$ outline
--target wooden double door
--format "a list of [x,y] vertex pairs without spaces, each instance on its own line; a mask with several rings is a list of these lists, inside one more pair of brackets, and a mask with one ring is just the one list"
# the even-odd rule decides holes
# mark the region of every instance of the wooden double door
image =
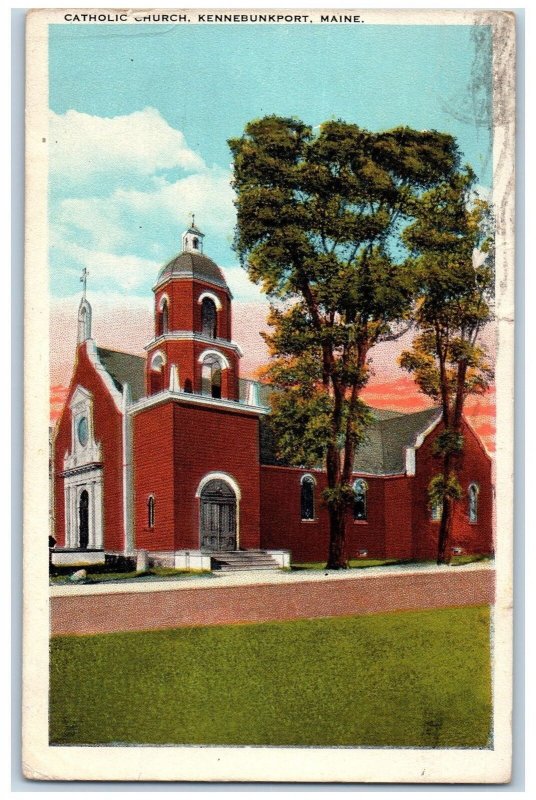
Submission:
[[237,549],[237,506],[236,497],[232,488],[224,481],[217,478],[208,482],[201,492],[201,522],[200,542],[202,550],[217,551],[231,551]]

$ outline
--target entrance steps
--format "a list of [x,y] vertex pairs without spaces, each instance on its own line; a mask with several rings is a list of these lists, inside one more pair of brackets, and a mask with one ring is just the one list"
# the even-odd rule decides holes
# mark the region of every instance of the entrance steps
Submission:
[[257,550],[246,550],[242,551],[229,551],[211,552],[212,569],[215,571],[230,572],[253,570],[275,570],[281,567],[280,563],[271,555],[265,551]]

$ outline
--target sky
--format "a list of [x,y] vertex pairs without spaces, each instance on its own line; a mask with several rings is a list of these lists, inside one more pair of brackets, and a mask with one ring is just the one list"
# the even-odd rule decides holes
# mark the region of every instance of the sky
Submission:
[[[240,136],[247,122],[267,114],[294,116],[313,126],[336,117],[376,131],[403,125],[449,132],[457,138],[464,160],[471,164],[483,189],[491,187],[490,30],[484,27],[454,25],[422,26],[361,25],[183,25],[50,25],[49,37],[50,177],[49,186],[52,382],[60,394],[68,379],[74,353],[81,269],[89,269],[88,297],[93,307],[95,335],[99,344],[140,353],[151,334],[151,288],[160,267],[179,251],[181,235],[193,213],[205,236],[205,253],[220,263],[234,296],[235,337],[246,352],[242,371],[251,375],[267,356],[258,330],[265,327],[266,302],[239,265],[232,247],[235,220],[229,138]],[[375,382],[393,378],[393,359],[379,352]]]

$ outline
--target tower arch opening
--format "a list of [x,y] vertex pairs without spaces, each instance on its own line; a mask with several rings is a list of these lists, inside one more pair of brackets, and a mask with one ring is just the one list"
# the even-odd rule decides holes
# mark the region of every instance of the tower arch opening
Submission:
[[221,398],[222,394],[222,364],[220,358],[215,354],[209,353],[203,358],[201,370],[201,382],[202,394],[210,396],[214,398]]
[[164,380],[165,379],[164,368],[166,362],[165,357],[159,350],[152,357],[150,364],[149,382],[150,384],[150,393],[153,394],[163,391],[165,387]]
[[202,334],[207,337],[213,339],[217,338],[217,310],[216,305],[211,297],[205,296],[202,301],[201,309],[202,325]]

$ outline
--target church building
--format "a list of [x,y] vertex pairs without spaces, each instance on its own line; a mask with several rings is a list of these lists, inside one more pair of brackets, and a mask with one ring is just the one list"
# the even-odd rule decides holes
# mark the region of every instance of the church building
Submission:
[[[154,287],[154,335],[145,347],[146,357],[99,347],[92,337],[92,310],[84,290],[79,309],[76,360],[66,402],[55,430],[53,448],[55,564],[88,564],[146,553],[150,563],[194,569],[278,568],[295,563],[326,561],[330,527],[321,496],[327,480],[322,468],[310,470],[288,466],[277,460],[266,424],[269,407],[269,387],[240,377],[241,348],[232,339],[232,296],[221,268],[202,252],[204,235],[193,223],[182,236],[182,251],[159,271]],[[354,480],[355,502],[348,512],[347,549],[350,558],[399,559],[432,559],[436,556],[440,509],[428,506],[427,485],[437,469],[431,445],[442,424],[437,408],[414,413],[373,410],[374,421],[356,455]],[[464,421],[465,446],[460,469],[464,498],[457,506],[451,546],[454,553],[492,553],[492,462],[472,428]]]

